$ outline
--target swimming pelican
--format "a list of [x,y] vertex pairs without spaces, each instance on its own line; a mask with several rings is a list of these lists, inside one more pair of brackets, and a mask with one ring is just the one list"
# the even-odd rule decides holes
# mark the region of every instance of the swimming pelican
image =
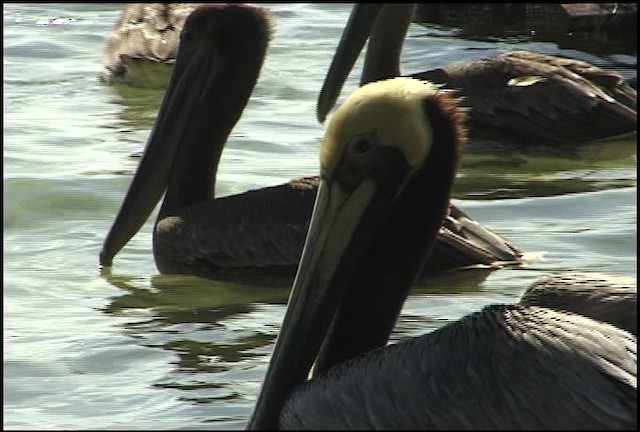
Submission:
[[[637,420],[637,340],[632,334],[612,325],[577,314],[537,306],[492,305],[428,334],[384,348],[422,262],[430,251],[447,208],[458,159],[465,137],[462,115],[452,94],[430,83],[409,78],[396,78],[365,85],[352,94],[330,119],[320,153],[321,182],[304,250],[276,345],[248,428],[253,429],[514,429],[612,429],[635,428]],[[307,379],[315,359],[311,380]]]
[[[117,217],[104,243],[100,256],[100,265],[110,266],[115,255],[142,226],[165,191],[165,196],[153,230],[153,249],[156,265],[161,273],[187,274],[247,281],[265,277],[293,276],[301,254],[318,185],[318,178],[296,179],[284,184],[214,199],[216,171],[225,142],[242,113],[258,78],[270,37],[270,16],[265,9],[239,5],[208,5],[194,11],[185,22],[180,49],[172,77],[145,151]],[[437,243],[439,255],[425,264],[425,273],[473,265],[521,262],[522,254],[519,249],[481,225],[453,204]]]
[[[496,57],[456,64],[410,75],[415,78],[431,81],[459,91],[469,109],[469,148],[511,144],[529,147],[539,144],[558,149],[564,144],[581,143],[621,136],[635,133],[637,128],[637,94],[617,72],[603,70],[585,62],[524,51],[514,51]],[[415,4],[355,4],[326,77],[317,105],[317,117],[321,123],[335,102],[346,79],[368,37],[369,41],[360,84],[400,76],[400,58],[402,46],[415,9]]]
[[[185,19],[199,5],[191,3],[144,3],[126,5],[106,44],[102,60],[102,69],[99,75],[100,81],[107,84],[119,83],[124,84],[135,84],[141,86],[162,87],[163,82],[155,84],[149,81],[150,74],[143,73],[142,69],[150,64],[173,65],[178,51],[180,35]],[[168,77],[169,72],[165,71]]]

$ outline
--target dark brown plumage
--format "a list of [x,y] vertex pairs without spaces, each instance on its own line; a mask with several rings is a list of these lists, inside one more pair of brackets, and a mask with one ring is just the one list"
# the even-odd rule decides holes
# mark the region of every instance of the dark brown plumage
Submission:
[[635,429],[637,421],[636,367],[636,338],[618,328],[579,316],[566,314],[552,309],[514,305],[492,305],[432,333],[405,341],[346,361],[297,389],[288,399],[280,417],[279,429],[354,430],[607,430]]
[[[117,253],[140,228],[166,190],[153,233],[153,249],[156,264],[161,273],[181,273],[251,282],[266,276],[293,277],[301,254],[319,181],[317,177],[292,180],[288,183],[214,199],[215,177],[221,153],[231,131],[240,117],[257,80],[270,37],[270,15],[263,9],[237,5],[211,5],[199,8],[186,20],[182,37],[188,44],[179,51],[173,75],[146,149],[118,215],[104,243],[99,263],[108,267]],[[425,274],[473,265],[494,266],[509,263],[521,263],[523,256],[519,249],[478,223],[453,204],[438,241],[438,258],[425,263]]]
[[[582,314],[569,312],[569,307],[552,308],[558,303],[541,300],[547,307],[528,305],[491,305],[431,333],[392,345],[385,346],[422,261],[431,253],[455,176],[456,159],[463,142],[459,109],[449,93],[426,82],[408,78],[397,78],[365,85],[348,98],[329,121],[321,152],[321,184],[305,247],[282,326],[248,428],[253,429],[369,430],[374,429],[431,430],[474,430],[635,429],[637,425],[637,337],[621,328],[599,320],[601,315],[588,312],[583,299],[576,299]],[[629,312],[634,321],[638,313],[620,302],[609,314]],[[572,275],[558,278],[573,283],[580,278]],[[537,286],[553,286],[553,279]],[[594,292],[606,281],[593,284]],[[587,302],[601,303],[596,295]],[[625,294],[620,297],[627,303],[630,297]]]
[[518,145],[543,146],[571,145],[620,136],[636,132],[637,125],[636,91],[629,87],[619,75],[613,72],[607,72],[583,62],[524,51],[514,51],[496,57],[458,64],[411,75],[416,78],[429,80],[449,88],[459,89],[470,109],[469,116],[470,139],[473,144],[491,145],[504,142]]
[[541,306],[576,313],[600,321],[609,323],[627,331],[637,336],[637,287],[635,279],[594,273],[564,273],[557,275],[551,276],[534,284],[526,290],[520,301],[520,305],[531,306]]
[[[514,51],[495,57],[462,63],[408,75],[415,78],[428,80],[448,88],[458,90],[469,108],[470,149],[509,145],[526,149],[538,147],[556,151],[569,145],[616,137],[635,133],[637,128],[637,94],[617,72],[603,70],[585,62],[526,51]],[[318,101],[318,118],[322,122],[335,102],[343,84],[370,32],[369,42],[361,79],[362,84],[400,75],[400,55],[405,36],[413,15],[415,4],[357,4],[354,8],[331,65]]]

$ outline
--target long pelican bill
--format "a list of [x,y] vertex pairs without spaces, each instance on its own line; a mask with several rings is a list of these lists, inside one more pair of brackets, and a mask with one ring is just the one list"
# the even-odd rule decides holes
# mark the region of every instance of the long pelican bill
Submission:
[[351,267],[355,267],[365,248],[368,240],[376,231],[375,227],[383,214],[382,208],[389,207],[394,193],[389,191],[382,192],[378,183],[371,178],[365,178],[351,191],[345,191],[337,181],[323,178],[319,188],[307,237],[289,301],[288,307],[255,410],[248,429],[271,429],[277,427],[279,409],[292,389],[305,381],[337,309],[342,293],[349,283]]
[[[388,254],[389,235],[398,226],[393,215],[412,209],[406,203],[419,201],[424,195],[425,172],[422,168],[430,152],[433,135],[421,103],[438,92],[431,84],[405,78],[398,78],[361,87],[346,101],[331,119],[324,137],[321,153],[321,182],[305,244],[283,323],[253,416],[249,424],[250,429],[269,429],[277,427],[281,408],[293,389],[305,381],[324,344],[332,345],[333,333],[328,330],[338,311],[352,304],[351,300],[344,304],[345,296],[360,298],[362,285],[368,285],[368,276],[380,274],[380,269],[372,269],[369,263],[376,254]],[[445,213],[436,206],[437,217],[428,230],[434,239]],[[416,217],[423,223],[422,211],[415,211],[411,218]],[[420,237],[419,233],[409,232],[412,237]],[[421,261],[414,268],[414,275],[421,265]],[[441,203],[445,209],[449,199]]]
[[318,98],[316,114],[319,122],[323,123],[328,113],[334,105],[348,76],[363,48],[370,34],[382,4],[372,3],[355,3],[333,58]]
[[199,46],[190,46],[182,41],[182,47],[177,57],[174,70],[145,150],[116,219],[107,236],[100,254],[100,266],[111,266],[113,258],[138,231],[147,219],[167,188],[173,165],[180,152],[182,144],[187,133],[194,113],[204,97],[213,93],[212,84],[224,66],[223,58],[211,43],[204,43]]

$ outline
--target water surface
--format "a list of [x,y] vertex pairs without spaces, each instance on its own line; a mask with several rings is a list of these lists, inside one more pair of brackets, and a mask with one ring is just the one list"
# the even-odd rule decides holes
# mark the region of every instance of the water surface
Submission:
[[[129,184],[162,97],[162,91],[102,86],[97,79],[103,45],[122,8],[116,4],[6,4],[3,11],[4,27],[4,199],[4,427],[14,429],[241,429],[251,412],[285,308],[288,286],[243,286],[185,276],[158,275],[151,252],[152,217],[116,258],[111,273],[101,274],[97,264],[99,250]],[[549,273],[573,269],[635,276],[636,262],[636,140],[592,145],[571,157],[501,153],[466,155],[454,194],[462,208],[527,251],[544,251],[543,259],[523,269],[460,272],[420,282],[406,304],[392,340],[427,332],[493,302],[514,302],[528,284]],[[216,193],[225,195],[284,182],[293,177],[317,173],[317,152],[323,129],[315,120],[315,99],[350,7],[346,4],[284,4],[272,6],[277,18],[276,31],[257,87],[223,154]],[[472,41],[454,38],[446,28],[413,26],[406,46],[403,70],[414,71],[518,49],[530,49],[552,54],[566,53],[606,65],[607,59],[541,42]],[[344,95],[357,87],[356,73],[350,78]]]

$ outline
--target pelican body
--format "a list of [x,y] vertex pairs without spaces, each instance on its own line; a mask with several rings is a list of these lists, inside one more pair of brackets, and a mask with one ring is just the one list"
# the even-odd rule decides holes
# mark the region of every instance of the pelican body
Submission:
[[[545,146],[549,149],[562,148],[571,145],[635,134],[637,129],[637,93],[618,73],[600,69],[586,62],[525,51],[513,51],[499,56],[462,63],[411,74],[411,77],[429,81],[459,91],[465,105],[469,108],[469,149],[514,145],[524,149]],[[329,69],[318,100],[317,111],[318,118],[321,123],[334,104],[347,77],[365,43],[369,39],[360,85],[370,82],[400,76],[400,58],[402,46],[415,9],[415,4],[355,4]]]
[[[214,197],[217,169],[224,145],[243,111],[259,76],[271,33],[271,15],[264,9],[245,5],[218,4],[198,7],[185,21],[173,74],[144,153],[119,212],[105,240],[100,256],[100,265],[111,266],[114,257],[145,222],[164,193],[164,197],[153,231],[153,251],[156,265],[161,273],[186,274],[251,282],[267,277],[293,277],[299,261],[319,182],[318,177],[299,178],[284,184],[224,197]],[[424,272],[429,273],[474,265],[491,266],[522,263],[523,254],[517,247],[481,225],[458,207],[451,205],[436,246],[441,253],[424,265]]]
[[430,83],[408,78],[395,78],[362,86],[345,101],[328,122],[320,154],[321,180],[306,243],[278,337],[248,429],[270,429],[635,429],[637,425],[637,342],[635,335],[608,323],[568,311],[529,305],[490,305],[434,332],[385,347],[413,281],[434,243],[446,212],[460,151],[465,141],[464,117],[453,94]]

